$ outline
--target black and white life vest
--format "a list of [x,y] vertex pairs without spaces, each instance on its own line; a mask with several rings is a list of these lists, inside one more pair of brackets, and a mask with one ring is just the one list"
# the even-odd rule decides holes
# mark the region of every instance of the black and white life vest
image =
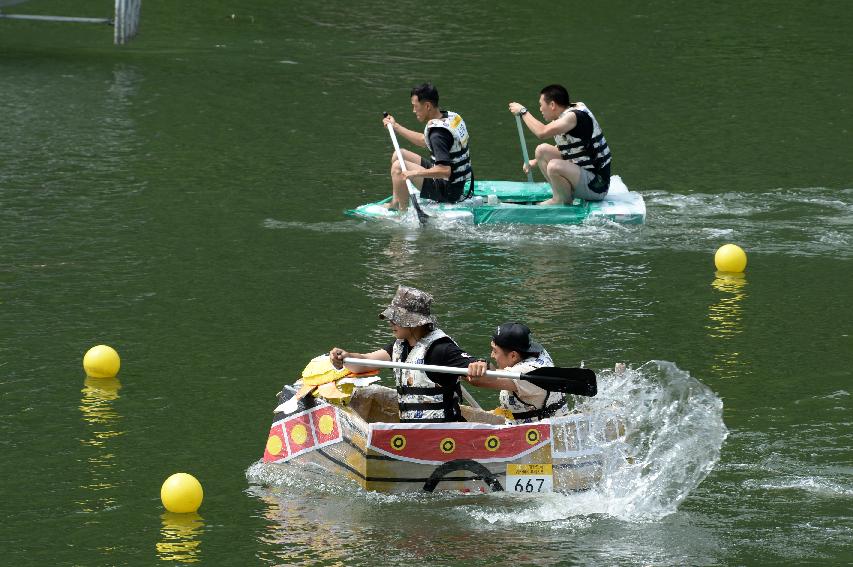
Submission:
[[[401,422],[440,422],[460,420],[461,412],[459,408],[459,390],[458,381],[456,388],[447,388],[430,380],[425,371],[396,369],[394,371]],[[421,339],[413,346],[406,359],[406,363],[424,364],[426,352],[435,341],[447,336],[442,330],[435,329]],[[405,341],[397,340],[392,348],[392,360],[400,363]]]
[[434,151],[430,146],[429,131],[434,128],[440,128],[448,130],[453,137],[453,144],[450,149],[449,155],[451,160],[451,173],[449,179],[450,184],[463,182],[468,184],[472,177],[472,168],[468,146],[469,136],[465,122],[459,114],[451,111],[446,111],[441,118],[429,120],[424,128],[424,136],[427,147],[430,151],[432,160],[435,161]]
[[563,159],[571,161],[577,165],[596,174],[601,174],[603,168],[611,162],[611,154],[606,140],[599,124],[590,110],[581,102],[577,102],[560,114],[559,119],[574,111],[579,111],[589,116],[592,122],[592,136],[590,140],[584,140],[572,136],[568,133],[556,135],[555,140]]
[[[558,392],[548,392],[541,407],[526,402],[519,398],[516,393],[502,389],[499,395],[500,407],[512,413],[512,418],[507,420],[507,424],[531,423],[549,417],[569,414],[564,393]],[[537,356],[528,358],[507,369],[516,372],[527,373],[537,368],[553,366],[553,362],[548,352],[544,350]]]

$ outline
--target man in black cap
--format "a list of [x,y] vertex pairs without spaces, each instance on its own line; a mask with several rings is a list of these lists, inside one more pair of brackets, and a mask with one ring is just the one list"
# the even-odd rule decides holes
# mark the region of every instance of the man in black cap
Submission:
[[[487,362],[477,361],[468,365],[469,373],[466,379],[475,386],[492,388],[501,390],[499,397],[500,405],[496,412],[505,417],[509,424],[528,423],[549,417],[568,414],[565,396],[559,392],[549,392],[523,379],[496,378],[486,377]],[[509,322],[498,326],[491,340],[491,357],[495,360],[497,369],[523,373],[528,373],[537,368],[554,366],[552,359],[542,345],[532,340],[530,329],[522,323]]]
[[[380,313],[379,317],[388,321],[395,338],[383,349],[368,353],[354,353],[338,347],[332,348],[329,355],[332,363],[337,369],[344,365],[343,359],[350,357],[375,360],[449,366],[464,368],[478,360],[464,352],[454,341],[436,326],[436,318],[431,313],[432,295],[412,287],[399,286],[390,306]],[[461,393],[459,376],[415,370],[394,369],[401,422],[441,422],[464,421],[459,404]],[[364,366],[347,365],[352,371],[361,372],[372,370]]]

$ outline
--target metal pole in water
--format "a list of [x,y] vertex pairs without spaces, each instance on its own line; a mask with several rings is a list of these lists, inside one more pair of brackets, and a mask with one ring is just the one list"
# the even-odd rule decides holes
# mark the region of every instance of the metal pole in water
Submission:
[[114,44],[119,45],[123,45],[127,43],[137,35],[139,26],[141,7],[141,0],[115,0],[114,37]]
[[[114,44],[123,45],[127,43],[137,35],[139,27],[141,7],[141,0],[115,0],[115,9],[114,18],[99,18],[17,14],[7,14],[0,11],[0,19],[50,21],[68,23],[79,23],[108,24],[114,26]],[[26,0],[20,0],[12,3],[21,3]],[[5,4],[0,0],[0,7]],[[8,0],[5,5],[11,5]]]

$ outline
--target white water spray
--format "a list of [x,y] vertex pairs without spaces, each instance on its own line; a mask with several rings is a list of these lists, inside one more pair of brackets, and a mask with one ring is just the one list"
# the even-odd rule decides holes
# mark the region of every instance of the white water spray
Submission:
[[[576,521],[579,517],[601,514],[632,522],[654,521],[675,512],[679,504],[700,484],[719,460],[721,446],[728,433],[722,419],[722,401],[707,387],[671,362],[651,361],[638,368],[622,372],[604,371],[599,373],[599,394],[593,398],[576,398],[577,409],[595,415],[615,414],[625,425],[625,435],[615,441],[597,440],[604,449],[604,475],[599,486],[593,491],[577,494],[551,494],[546,497],[526,498],[523,507],[507,506],[508,502],[467,510],[470,515],[494,524],[517,523]],[[516,495],[507,493],[504,497],[518,499]]]

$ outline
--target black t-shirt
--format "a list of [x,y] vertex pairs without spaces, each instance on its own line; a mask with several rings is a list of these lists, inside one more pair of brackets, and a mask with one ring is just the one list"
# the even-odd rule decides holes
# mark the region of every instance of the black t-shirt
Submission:
[[450,157],[450,149],[452,148],[454,141],[452,134],[447,129],[441,128],[431,128],[428,133],[429,137],[429,145],[432,151],[432,156],[435,158],[434,163],[437,165],[452,165],[452,161]]
[[[465,352],[448,337],[442,337],[434,342],[426,352],[423,364],[466,368],[471,363],[483,359],[470,356]],[[434,382],[443,386],[448,387],[455,385],[458,375],[431,372],[427,372],[428,378]],[[401,359],[405,361],[411,350],[411,346],[404,340]],[[396,341],[392,341],[383,349],[392,357],[393,347]]]

